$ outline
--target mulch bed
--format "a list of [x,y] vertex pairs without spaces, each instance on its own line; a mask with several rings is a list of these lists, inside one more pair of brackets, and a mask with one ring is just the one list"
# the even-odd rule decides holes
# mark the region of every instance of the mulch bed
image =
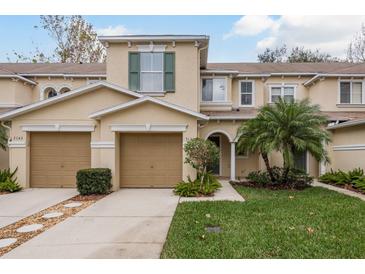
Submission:
[[[0,229],[0,239],[7,238],[17,238],[17,241],[13,244],[6,247],[0,248],[0,256],[1,256],[43,232],[55,225],[63,221],[69,217],[75,214],[91,205],[100,199],[107,195],[88,195],[84,196],[78,195],[41,211]],[[40,229],[32,232],[22,233],[15,231],[20,227],[24,225],[29,225],[31,224],[41,224],[44,226]],[[42,216],[47,213],[53,212],[55,211],[64,213],[59,217],[48,219],[43,218]],[[73,208],[65,208],[64,205],[72,202],[82,202],[81,206]]]
[[251,181],[247,181],[241,180],[243,181],[236,182],[232,182],[230,183],[234,186],[243,186],[261,189],[280,190],[291,190],[295,191],[298,190],[302,190],[308,187],[309,187],[309,185],[298,188],[293,188],[289,185],[285,184],[267,184],[263,185],[250,182]]
[[0,191],[0,195],[10,194],[11,192],[4,191]]

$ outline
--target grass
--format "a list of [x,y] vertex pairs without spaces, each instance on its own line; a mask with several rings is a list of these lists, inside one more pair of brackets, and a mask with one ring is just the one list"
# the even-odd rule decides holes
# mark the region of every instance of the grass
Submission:
[[[319,187],[313,187],[300,191],[291,191],[285,190],[275,191],[242,187],[236,187],[237,191],[246,199],[245,203],[224,201],[208,202],[187,202],[179,204],[177,209],[162,253],[160,258],[365,258],[365,203],[358,199],[350,197]],[[222,233],[207,233],[204,228],[209,225],[219,225],[222,229]]]

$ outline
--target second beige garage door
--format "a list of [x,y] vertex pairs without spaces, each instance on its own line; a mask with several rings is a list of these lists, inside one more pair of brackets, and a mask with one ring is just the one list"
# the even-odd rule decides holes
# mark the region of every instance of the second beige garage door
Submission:
[[42,132],[40,133],[31,133],[30,138],[30,181],[31,187],[76,187],[76,173],[79,169],[90,168],[91,162],[90,138],[90,133],[80,133],[76,132],[64,133],[57,132],[57,133]]
[[182,134],[162,134],[158,133],[154,134],[126,133],[128,134],[121,134],[120,139],[121,150],[120,153],[120,187],[172,187],[182,179]]

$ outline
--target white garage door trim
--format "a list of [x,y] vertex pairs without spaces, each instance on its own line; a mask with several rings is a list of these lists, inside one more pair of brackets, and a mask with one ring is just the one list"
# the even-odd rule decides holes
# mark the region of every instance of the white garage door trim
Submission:
[[59,124],[55,123],[57,124],[37,124],[21,125],[21,127],[22,131],[31,132],[93,132],[95,129],[95,125],[85,125],[65,124]]
[[186,130],[188,126],[187,124],[168,124],[170,125],[162,124],[150,124],[146,123],[148,124],[139,124],[135,125],[127,124],[115,124],[110,126],[111,130],[115,132],[182,132],[186,131]]

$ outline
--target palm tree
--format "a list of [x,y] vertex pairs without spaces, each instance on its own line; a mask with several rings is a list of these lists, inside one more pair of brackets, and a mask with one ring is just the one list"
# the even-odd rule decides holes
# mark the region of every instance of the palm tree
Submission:
[[237,146],[237,150],[241,152],[247,151],[248,152],[252,152],[259,151],[264,161],[267,170],[271,180],[274,182],[275,180],[269,160],[268,155],[271,151],[275,149],[271,140],[270,133],[267,129],[264,120],[263,122],[260,115],[255,118],[243,123],[238,130],[237,134],[238,138]]
[[[318,161],[330,162],[324,145],[330,141],[330,136],[328,132],[324,127],[327,122],[327,118],[320,113],[320,109],[318,105],[311,105],[308,99],[295,102],[290,102],[280,99],[275,104],[263,106],[259,111],[257,117],[248,122],[250,124],[260,124],[256,127],[258,130],[257,141],[242,141],[242,145],[246,145],[248,149],[253,144],[259,149],[264,152],[269,153],[274,150],[280,151],[283,156],[284,163],[283,182],[286,183],[289,171],[294,165],[294,153],[307,151]],[[253,135],[250,139],[256,138]]]

